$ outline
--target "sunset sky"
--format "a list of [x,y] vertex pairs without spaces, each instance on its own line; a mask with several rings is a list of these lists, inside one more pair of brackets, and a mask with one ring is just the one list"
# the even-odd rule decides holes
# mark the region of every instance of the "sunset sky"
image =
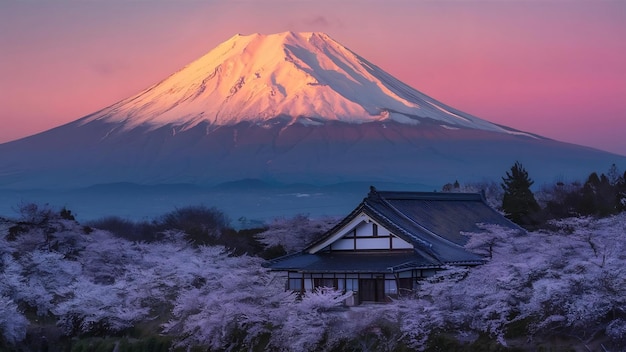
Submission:
[[590,146],[626,156],[626,1],[402,1],[258,0],[254,1],[120,0],[38,0],[28,1],[6,0],[0,3],[0,143],[30,135],[74,120],[112,104],[158,82],[235,34],[272,33],[287,31],[322,31],[404,82],[442,102],[489,121],[563,141]]

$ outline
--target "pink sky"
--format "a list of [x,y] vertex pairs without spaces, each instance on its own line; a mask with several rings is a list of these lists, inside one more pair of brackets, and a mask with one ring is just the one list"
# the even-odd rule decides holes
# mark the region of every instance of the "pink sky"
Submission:
[[626,1],[534,1],[526,2],[496,1],[350,1],[308,0],[229,1],[117,0],[109,1],[0,1],[0,143],[30,135],[74,120],[136,93],[161,80],[235,34],[268,33],[287,31],[322,31],[411,86],[447,104],[489,121],[563,141],[590,146],[626,156]]

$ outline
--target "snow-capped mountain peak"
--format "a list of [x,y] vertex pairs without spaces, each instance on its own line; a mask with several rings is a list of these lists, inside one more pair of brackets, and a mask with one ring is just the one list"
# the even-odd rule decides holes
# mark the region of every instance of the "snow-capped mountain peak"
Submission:
[[[319,185],[386,182],[422,185],[426,189],[436,189],[446,182],[457,179],[474,180],[498,178],[516,159],[528,167],[537,183],[553,180],[556,175],[581,178],[612,163],[624,165],[624,158],[578,146],[566,144],[490,123],[449,107],[406,85],[322,33],[284,33],[270,35],[236,35],[161,82],[132,97],[78,120],[29,137],[0,145],[0,189],[70,189],[101,184],[133,182],[140,185],[185,184],[208,186],[240,180],[259,180],[273,184],[300,184]],[[259,207],[272,208],[261,201]]]
[[401,82],[323,33],[313,32],[296,33],[285,32],[271,35],[235,35],[206,54],[164,80],[132,97],[124,100],[80,120],[80,124],[98,120],[103,122],[122,123],[125,130],[144,125],[153,128],[169,125],[189,128],[205,121],[213,125],[231,125],[244,121],[259,123],[278,117],[290,119],[290,123],[319,124],[329,121],[356,123],[391,120],[408,124],[418,124],[424,121],[435,122],[447,128],[470,128],[511,133],[520,133],[469,115],[438,102]]

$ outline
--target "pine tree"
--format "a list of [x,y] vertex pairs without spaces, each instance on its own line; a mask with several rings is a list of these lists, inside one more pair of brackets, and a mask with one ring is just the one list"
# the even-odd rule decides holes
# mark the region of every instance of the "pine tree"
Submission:
[[626,211],[626,170],[623,175],[624,176],[621,176],[616,187],[617,189],[617,210],[620,211]]
[[535,222],[532,217],[540,210],[540,208],[530,188],[534,182],[530,178],[528,173],[520,163],[516,162],[511,168],[510,172],[506,171],[506,177],[502,177],[503,182],[501,185],[504,191],[502,206],[505,216],[514,222],[521,225],[530,225]]
[[621,180],[620,170],[617,167],[615,163],[613,163],[609,169],[607,173],[607,177],[611,185],[614,186],[618,184]]
[[594,171],[588,178],[583,187],[582,192],[582,200],[579,212],[583,215],[596,215],[602,217],[619,212],[621,200],[619,194],[619,182],[620,176],[615,176],[616,180],[614,185],[605,174],[598,175]]

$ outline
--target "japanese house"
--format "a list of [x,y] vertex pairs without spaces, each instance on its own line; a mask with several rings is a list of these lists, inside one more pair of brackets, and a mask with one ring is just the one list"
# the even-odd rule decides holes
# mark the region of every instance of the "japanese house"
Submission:
[[311,244],[301,252],[278,258],[267,264],[272,270],[286,272],[288,289],[303,292],[310,291],[318,287],[330,287],[355,293],[347,304],[352,305],[362,302],[382,302],[414,289],[420,279],[433,275],[437,271],[449,265],[474,266],[485,262],[482,257],[463,248],[468,239],[462,232],[477,232],[479,223],[495,224],[509,228],[521,229],[489,206],[481,193],[443,193],[379,191],[372,187],[370,193],[350,214],[315,242]]

